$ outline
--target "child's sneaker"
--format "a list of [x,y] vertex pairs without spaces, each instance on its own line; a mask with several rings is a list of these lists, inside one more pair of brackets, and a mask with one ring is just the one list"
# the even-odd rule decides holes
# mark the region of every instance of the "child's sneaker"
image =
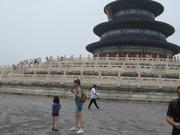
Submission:
[[82,129],[80,129],[75,133],[80,134],[84,133],[84,130]]
[[68,130],[73,131],[79,130],[79,128],[77,127],[73,127]]

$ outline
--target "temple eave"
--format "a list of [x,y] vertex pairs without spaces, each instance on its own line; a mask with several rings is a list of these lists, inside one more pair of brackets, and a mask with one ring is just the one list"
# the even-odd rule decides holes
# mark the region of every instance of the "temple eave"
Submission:
[[[111,12],[116,12],[118,10],[130,9],[134,9],[134,8],[147,10],[153,13],[156,17],[160,15],[164,10],[164,8],[161,4],[154,1],[142,0],[120,0],[112,2],[105,6],[104,11],[106,15],[107,13],[108,12],[106,11],[111,10]],[[128,3],[130,4],[127,4]]]
[[109,31],[117,29],[126,29],[130,28],[128,29],[136,28],[141,29],[139,28],[144,29],[148,29],[157,31],[161,32],[167,37],[173,34],[175,31],[174,27],[173,27],[170,25],[166,23],[162,22],[157,22],[159,21],[153,22],[146,20],[131,19],[125,20],[118,20],[109,22],[105,22],[97,25],[94,29],[94,33],[99,36],[100,36],[106,32]]
[[132,40],[133,41],[127,40],[129,41],[116,40],[113,40],[109,41],[101,41],[93,43],[87,46],[86,49],[90,52],[92,52],[97,49],[100,48],[104,47],[117,46],[128,45],[126,46],[131,45],[136,46],[149,47],[164,48],[170,50],[175,54],[176,54],[180,53],[180,46],[167,42],[161,42],[157,43],[159,42],[154,42],[150,41],[148,42],[137,40],[138,41]]

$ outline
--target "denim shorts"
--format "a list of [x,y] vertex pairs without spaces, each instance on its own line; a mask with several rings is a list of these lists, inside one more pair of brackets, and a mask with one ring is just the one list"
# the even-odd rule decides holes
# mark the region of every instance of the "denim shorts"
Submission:
[[83,104],[84,103],[76,102],[76,106],[75,111],[78,112],[82,112]]

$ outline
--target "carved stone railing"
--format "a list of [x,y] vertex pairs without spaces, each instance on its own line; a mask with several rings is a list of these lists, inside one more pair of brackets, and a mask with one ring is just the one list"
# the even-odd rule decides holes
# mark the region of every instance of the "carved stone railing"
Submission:
[[77,78],[81,79],[82,83],[85,85],[89,85],[96,84],[100,86],[109,86],[111,85],[115,87],[135,87],[140,88],[147,87],[155,89],[160,89],[166,87],[174,88],[180,84],[180,60],[176,58],[172,59],[166,58],[168,59],[156,58],[146,58],[114,57],[100,57],[76,58],[70,57],[72,58],[66,58],[59,60],[54,59],[50,61],[38,64],[32,65],[29,67],[23,67],[15,69],[11,66],[0,66],[0,79],[1,83],[6,82],[31,82],[51,84],[55,83],[60,85],[67,84],[71,84],[73,80]]

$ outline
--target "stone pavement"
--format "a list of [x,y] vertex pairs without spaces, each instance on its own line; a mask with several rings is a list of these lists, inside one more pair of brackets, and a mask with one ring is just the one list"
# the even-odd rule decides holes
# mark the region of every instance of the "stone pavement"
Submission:
[[[124,101],[118,102],[102,101],[98,101],[101,109],[97,110],[93,105],[91,110],[86,109],[89,101],[87,101],[84,106],[84,115],[85,131],[84,135],[169,135],[171,131],[171,127],[166,123],[165,119],[167,108],[168,103],[159,103],[137,102],[128,102]],[[34,96],[22,95],[14,95],[0,94],[0,135],[73,135],[77,134],[68,130],[68,129],[73,126],[74,118],[74,101],[71,99],[61,99],[62,107],[60,114],[60,127],[58,132],[51,131],[51,106],[53,97]]]

